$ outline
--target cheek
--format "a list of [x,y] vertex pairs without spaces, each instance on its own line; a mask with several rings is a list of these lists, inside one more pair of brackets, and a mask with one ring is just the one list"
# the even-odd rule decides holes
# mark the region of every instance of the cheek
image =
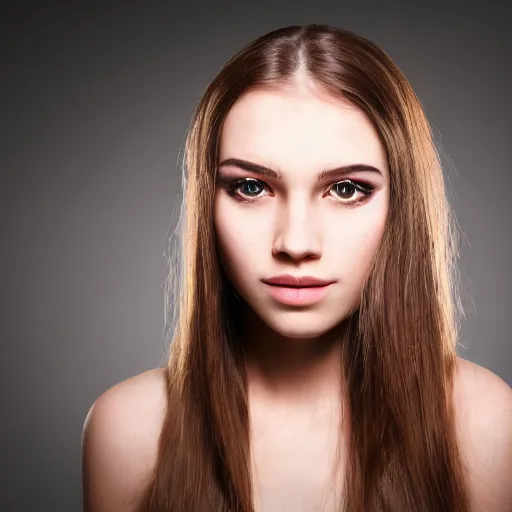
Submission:
[[264,260],[265,252],[269,248],[271,232],[268,228],[268,223],[265,219],[265,212],[256,212],[251,208],[243,209],[229,198],[219,197],[215,202],[214,221],[221,260],[226,273],[233,280],[237,281],[247,275],[251,269],[257,269],[259,264],[261,265]]
[[328,258],[333,266],[338,266],[343,274],[349,279],[359,280],[369,269],[384,232],[387,215],[387,208],[385,203],[375,204],[352,211],[348,211],[346,216],[338,216],[327,221],[326,227],[324,248],[328,251]]

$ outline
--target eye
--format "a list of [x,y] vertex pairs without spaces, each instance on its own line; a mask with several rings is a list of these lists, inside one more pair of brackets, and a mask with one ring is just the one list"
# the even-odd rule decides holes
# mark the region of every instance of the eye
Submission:
[[[344,180],[334,184],[328,193],[339,202],[346,204],[356,204],[365,201],[372,193],[375,188],[370,185],[365,183],[349,180]],[[335,195],[332,194],[333,191]]]
[[241,178],[233,181],[227,185],[227,189],[229,194],[234,197],[239,199],[254,198],[259,197],[263,191],[268,190],[268,186],[259,180],[252,178]]

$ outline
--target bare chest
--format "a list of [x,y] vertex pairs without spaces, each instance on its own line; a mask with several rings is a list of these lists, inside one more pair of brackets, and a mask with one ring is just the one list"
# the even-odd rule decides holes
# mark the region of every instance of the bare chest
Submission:
[[251,455],[255,508],[255,512],[279,512],[283,511],[306,512],[334,512],[339,495],[340,484],[335,485],[342,478],[343,454],[338,452],[339,429],[333,418],[324,415],[288,414],[277,415],[253,415],[251,429]]

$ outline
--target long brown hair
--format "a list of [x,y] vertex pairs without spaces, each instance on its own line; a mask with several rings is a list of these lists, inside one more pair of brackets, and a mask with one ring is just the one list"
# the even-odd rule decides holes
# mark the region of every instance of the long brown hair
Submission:
[[235,305],[219,261],[212,215],[220,134],[229,109],[240,96],[255,87],[272,87],[292,83],[297,72],[304,73],[326,90],[355,104],[373,123],[387,152],[390,175],[390,207],[385,231],[363,290],[359,306],[349,319],[340,363],[345,377],[349,429],[341,511],[469,511],[468,494],[457,441],[452,393],[456,358],[457,322],[454,264],[456,254],[454,225],[446,195],[441,166],[428,122],[419,101],[405,77],[384,51],[360,35],[323,25],[278,29],[252,42],[231,58],[202,95],[188,134],[185,151],[185,215],[181,238],[182,259],[171,263],[169,284],[179,266],[179,300],[167,367],[168,410],[161,433],[156,467],[136,510],[143,512],[249,512],[253,511],[246,374],[243,362],[243,342],[237,334]]

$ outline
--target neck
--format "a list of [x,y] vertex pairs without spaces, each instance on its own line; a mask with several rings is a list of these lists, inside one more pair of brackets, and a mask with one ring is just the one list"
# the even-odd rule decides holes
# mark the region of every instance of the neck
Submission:
[[241,331],[243,341],[249,390],[251,394],[272,402],[298,408],[316,407],[321,403],[339,402],[341,393],[341,349],[344,333],[344,325],[315,338],[289,338],[282,336],[265,325],[253,312],[248,310],[243,315],[244,320]]

